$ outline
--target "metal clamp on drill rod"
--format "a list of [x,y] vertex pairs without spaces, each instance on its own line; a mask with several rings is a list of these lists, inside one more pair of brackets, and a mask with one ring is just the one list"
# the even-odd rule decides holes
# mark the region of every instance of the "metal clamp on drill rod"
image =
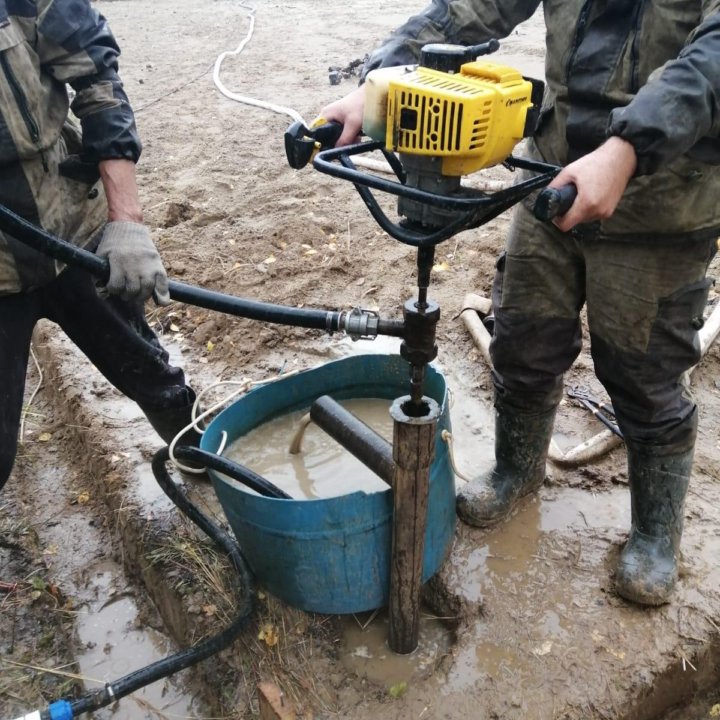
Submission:
[[383,320],[377,312],[361,308],[354,308],[353,310],[343,313],[340,322],[340,327],[353,341],[362,340],[373,340],[379,335],[399,337],[405,337],[405,324],[401,321]]

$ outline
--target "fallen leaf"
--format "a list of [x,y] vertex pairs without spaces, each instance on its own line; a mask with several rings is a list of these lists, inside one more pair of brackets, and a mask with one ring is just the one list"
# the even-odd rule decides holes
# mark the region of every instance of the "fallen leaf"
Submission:
[[451,266],[446,262],[448,261],[444,261],[440,263],[433,266],[432,270],[435,272],[445,272],[449,270]]
[[88,491],[82,491],[77,497],[77,503],[80,504],[84,504],[88,503],[90,499],[90,495]]
[[171,323],[170,326],[170,330],[175,333],[180,332],[180,328],[176,325],[173,323]]
[[552,641],[545,641],[540,645],[532,649],[532,653],[539,657],[549,654],[551,652],[553,643]]
[[265,623],[261,628],[258,634],[258,639],[264,641],[268,647],[272,647],[278,644],[279,639],[279,635],[276,627],[269,623]]
[[52,438],[52,434],[48,432],[42,432],[38,437],[38,441],[42,442],[46,442],[48,441]]

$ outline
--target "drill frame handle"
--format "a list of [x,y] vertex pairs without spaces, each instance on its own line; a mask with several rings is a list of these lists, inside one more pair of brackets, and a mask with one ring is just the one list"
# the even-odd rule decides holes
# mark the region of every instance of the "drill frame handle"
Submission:
[[550,221],[556,217],[564,215],[570,208],[573,204],[577,196],[577,188],[573,183],[558,187],[548,187],[542,190],[538,195],[533,209],[533,213],[536,218],[542,221]]
[[342,133],[344,126],[339,122],[320,119],[309,128],[299,120],[290,125],[284,136],[284,143],[287,160],[290,167],[297,170],[305,167],[313,158],[318,151],[333,148]]

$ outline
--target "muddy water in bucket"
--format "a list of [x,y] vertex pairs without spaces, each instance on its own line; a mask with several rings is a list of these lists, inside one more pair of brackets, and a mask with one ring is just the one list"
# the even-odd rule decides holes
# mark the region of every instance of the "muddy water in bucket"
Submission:
[[[389,596],[392,514],[392,491],[369,474],[362,481],[332,460],[328,481],[294,478],[298,499],[277,499],[251,494],[239,483],[213,470],[209,473],[226,517],[260,586],[295,607],[312,612],[347,614],[373,610],[386,604]],[[346,406],[382,435],[382,422],[387,422],[386,409],[395,398],[407,394],[409,383],[408,364],[397,355],[360,355],[334,361],[255,389],[233,403],[212,421],[201,440],[201,448],[214,453],[227,435],[227,446],[240,463],[247,466],[250,452],[258,452],[260,461],[265,462],[270,450],[286,459],[299,419],[320,396],[327,395]],[[427,580],[438,570],[450,549],[456,524],[454,479],[447,448],[441,437],[443,429],[451,430],[444,376],[432,366],[427,369],[425,391],[441,408],[429,485],[428,511],[424,543],[423,580]],[[288,425],[279,429],[279,439],[270,441],[264,428],[248,449],[234,446],[256,430],[285,417]],[[371,411],[371,418],[363,417],[364,407],[382,401],[384,406]],[[321,437],[324,433],[312,425],[306,431]],[[358,488],[358,483],[372,482],[372,490]],[[327,438],[346,459],[349,454]],[[309,452],[302,463],[315,462]],[[374,416],[385,418],[378,427]]]
[[[225,456],[255,471],[289,494],[294,499],[310,499],[336,497],[358,491],[370,493],[386,490],[388,486],[373,472],[312,422],[303,432],[299,453],[291,454],[290,446],[298,431],[302,431],[303,411],[296,411],[274,419],[261,425],[235,441],[225,452]],[[387,440],[392,442],[393,424],[389,411],[390,401],[379,398],[357,398],[342,401],[341,405]]]

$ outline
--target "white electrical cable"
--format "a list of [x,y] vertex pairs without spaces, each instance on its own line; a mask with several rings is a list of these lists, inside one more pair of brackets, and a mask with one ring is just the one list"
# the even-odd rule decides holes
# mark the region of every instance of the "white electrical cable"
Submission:
[[[175,448],[180,438],[192,428],[200,435],[204,434],[205,429],[199,425],[206,418],[224,407],[237,397],[254,387],[271,383],[293,376],[301,371],[298,369],[267,379],[253,381],[247,378],[237,381],[221,381],[213,384],[199,393],[196,398],[192,410],[192,422],[180,430],[170,443],[169,450],[169,457],[174,466],[185,473],[201,475],[207,471],[203,468],[192,468],[182,464],[174,455]],[[202,399],[208,392],[215,388],[223,385],[240,386],[236,390],[198,415],[197,413]],[[214,454],[221,456],[226,446],[227,440],[227,435],[226,431],[221,431],[221,438],[220,445]]]
[[289,116],[294,120],[306,124],[302,116],[293,109],[232,92],[220,81],[220,69],[223,62],[227,57],[240,55],[251,38],[254,31],[255,17],[255,8],[241,1],[240,6],[248,11],[249,27],[248,33],[235,50],[224,52],[217,57],[213,71],[213,82],[223,95],[234,101],[258,107]]

